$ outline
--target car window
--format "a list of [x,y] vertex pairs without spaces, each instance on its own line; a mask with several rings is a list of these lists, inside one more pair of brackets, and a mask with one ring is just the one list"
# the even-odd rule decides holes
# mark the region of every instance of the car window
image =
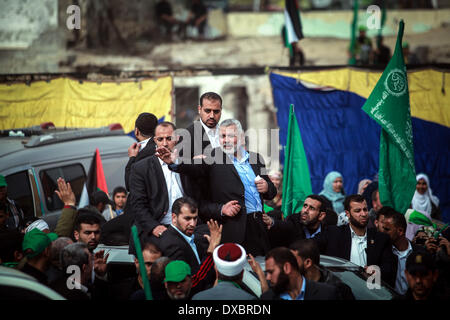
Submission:
[[75,164],[73,165],[63,166],[49,169],[41,170],[39,174],[44,193],[46,206],[49,211],[54,211],[62,209],[64,205],[62,201],[58,197],[55,192],[57,189],[57,180],[60,176],[70,183],[72,189],[75,195],[77,204],[79,202],[84,184],[86,179],[86,175],[83,166],[80,164]]
[[33,199],[29,179],[28,175],[28,171],[22,171],[17,173],[12,174],[5,177],[8,185],[7,188],[7,193],[9,198],[14,200],[22,210],[26,219],[34,216],[34,212]]
[[369,289],[367,285],[367,278],[359,271],[354,270],[350,270],[343,268],[331,267],[327,267],[327,270],[329,270],[343,282],[350,287],[354,295],[357,300],[390,300],[394,298],[394,294],[382,283],[379,289],[374,288]]

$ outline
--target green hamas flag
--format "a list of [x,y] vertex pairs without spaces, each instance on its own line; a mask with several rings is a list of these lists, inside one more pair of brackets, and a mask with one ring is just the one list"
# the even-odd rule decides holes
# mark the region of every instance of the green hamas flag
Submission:
[[348,63],[350,65],[355,65],[356,63],[356,55],[355,51],[356,45],[356,38],[357,38],[356,34],[358,17],[359,1],[360,0],[354,0],[353,9],[353,19],[351,27],[351,40],[349,49],[350,55],[350,57]]
[[286,145],[285,150],[285,158],[283,174],[283,181],[282,210],[284,217],[286,217],[301,210],[305,198],[312,193],[308,163],[306,157],[300,132],[294,111],[294,106],[291,104],[289,119]]
[[381,203],[385,206],[389,206],[402,213],[406,212],[410,205],[413,197],[416,185],[416,179],[414,159],[413,142],[407,75],[402,49],[402,39],[404,27],[404,23],[401,19],[399,28],[395,50],[393,55],[377,84],[362,108],[366,113],[382,127],[380,139],[379,170],[379,191]]

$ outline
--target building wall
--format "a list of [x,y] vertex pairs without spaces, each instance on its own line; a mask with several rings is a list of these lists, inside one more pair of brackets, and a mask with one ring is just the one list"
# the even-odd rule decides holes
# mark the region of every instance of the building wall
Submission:
[[[268,12],[257,13],[249,12],[232,12],[227,15],[228,35],[234,37],[275,36],[281,35],[281,29],[284,23],[284,12],[278,12],[274,13]],[[438,10],[389,10],[387,13],[386,23],[383,31],[383,35],[388,36],[397,34],[397,26],[400,19],[405,20],[405,34],[417,34],[429,31],[450,23],[450,9],[442,9]],[[301,20],[305,37],[328,37],[350,39],[350,27],[353,17],[353,12],[349,10],[340,10],[338,11],[316,11],[301,13]],[[366,25],[367,21],[370,16],[366,11],[360,10],[358,17],[359,25]],[[369,30],[367,34],[371,36],[378,34],[378,30]]]

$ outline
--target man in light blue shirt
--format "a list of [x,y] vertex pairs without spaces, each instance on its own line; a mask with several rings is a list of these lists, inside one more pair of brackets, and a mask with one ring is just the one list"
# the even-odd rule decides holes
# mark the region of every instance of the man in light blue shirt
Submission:
[[177,163],[176,154],[165,148],[158,148],[157,153],[160,158],[167,163],[170,170],[194,177],[204,177],[207,182],[211,200],[202,212],[202,218],[220,220],[223,224],[222,242],[231,242],[241,244],[247,252],[254,256],[264,255],[270,247],[266,226],[263,221],[263,206],[262,199],[271,200],[276,194],[276,189],[266,173],[264,161],[259,154],[245,150],[245,136],[240,122],[234,119],[229,119],[221,122],[219,126],[219,136],[220,148],[213,149],[210,155],[205,157],[200,165],[193,164]]
[[247,213],[258,212],[262,212],[263,207],[261,202],[260,195],[257,189],[255,181],[256,177],[254,172],[249,162],[249,153],[241,145],[240,150],[241,159],[239,159],[233,156],[232,158],[234,167],[235,167],[244,186],[245,193],[244,194],[245,200],[245,204],[247,209]]

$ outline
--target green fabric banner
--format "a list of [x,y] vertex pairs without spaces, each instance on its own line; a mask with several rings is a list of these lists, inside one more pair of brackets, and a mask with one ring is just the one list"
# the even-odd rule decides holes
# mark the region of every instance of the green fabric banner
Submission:
[[294,111],[294,106],[291,104],[289,119],[286,145],[285,150],[285,158],[283,174],[283,181],[282,210],[284,217],[286,217],[294,213],[300,212],[305,199],[308,195],[312,194],[312,190],[310,178],[309,168],[299,128]]
[[348,63],[350,65],[355,65],[356,63],[356,54],[355,50],[356,46],[356,42],[357,34],[356,36],[357,31],[358,15],[359,4],[359,0],[354,0],[353,9],[353,19],[351,27],[351,40],[349,49],[350,55],[350,57]]
[[382,127],[380,139],[379,170],[379,186],[380,200],[383,205],[392,207],[401,213],[405,214],[411,203],[416,187],[416,177],[414,160],[413,141],[407,75],[402,49],[402,40],[404,28],[404,23],[401,19],[394,54],[372,92],[362,108],[366,113]]

